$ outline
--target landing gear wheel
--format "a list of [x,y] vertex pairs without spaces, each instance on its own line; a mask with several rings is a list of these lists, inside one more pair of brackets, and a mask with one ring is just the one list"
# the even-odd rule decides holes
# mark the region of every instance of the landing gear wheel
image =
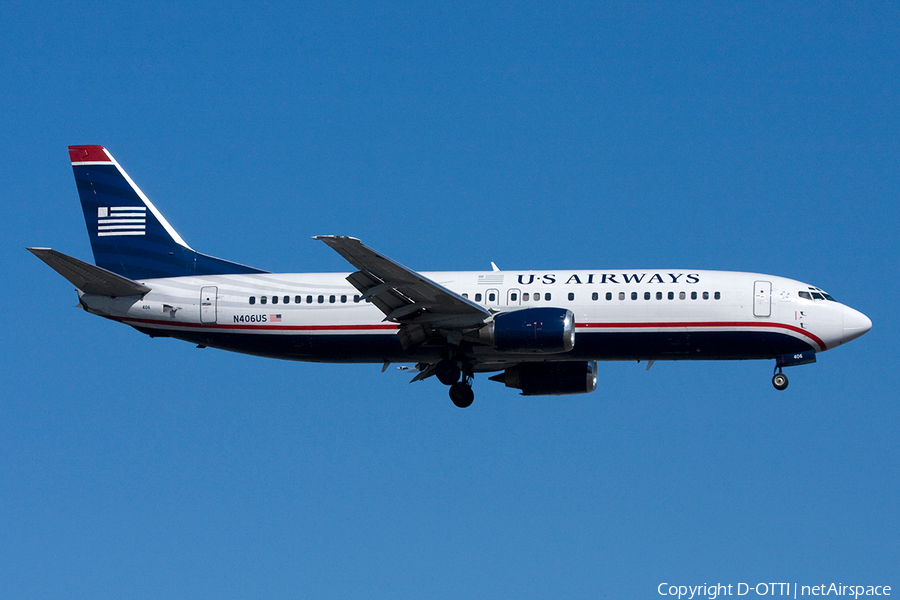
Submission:
[[456,362],[448,359],[445,359],[438,362],[435,368],[435,374],[440,382],[445,385],[452,385],[460,381],[461,371]]
[[788,386],[788,380],[787,376],[780,372],[773,375],[772,382],[775,388],[780,391],[786,389]]
[[467,408],[474,402],[474,393],[470,385],[464,382],[458,382],[451,385],[449,392],[450,397],[455,406],[462,408]]

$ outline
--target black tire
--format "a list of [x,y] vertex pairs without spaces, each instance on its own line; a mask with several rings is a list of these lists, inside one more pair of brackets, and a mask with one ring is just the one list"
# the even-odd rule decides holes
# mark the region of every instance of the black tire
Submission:
[[474,402],[474,392],[470,386],[463,382],[458,382],[451,385],[449,393],[451,399],[455,406],[462,408],[467,408]]
[[786,389],[788,386],[788,378],[782,373],[776,373],[773,377],[772,381],[773,385],[776,389],[780,391]]
[[449,386],[459,382],[461,374],[460,368],[455,361],[445,359],[438,362],[435,368],[435,374],[441,383]]

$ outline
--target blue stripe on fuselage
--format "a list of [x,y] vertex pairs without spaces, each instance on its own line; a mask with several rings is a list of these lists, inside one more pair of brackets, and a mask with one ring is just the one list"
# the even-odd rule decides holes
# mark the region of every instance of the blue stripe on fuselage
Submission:
[[[814,349],[809,343],[787,334],[778,332],[744,330],[740,331],[674,332],[577,332],[574,350],[563,354],[541,354],[519,355],[525,360],[722,360],[769,359],[784,354]],[[404,351],[396,334],[349,334],[301,333],[291,334],[239,333],[208,328],[164,330],[135,326],[139,331],[154,336],[167,336],[211,347],[273,358],[319,362],[368,363],[389,360],[396,362],[430,362],[440,357],[441,348],[424,346],[410,352]],[[492,355],[493,360],[513,356],[497,352]]]

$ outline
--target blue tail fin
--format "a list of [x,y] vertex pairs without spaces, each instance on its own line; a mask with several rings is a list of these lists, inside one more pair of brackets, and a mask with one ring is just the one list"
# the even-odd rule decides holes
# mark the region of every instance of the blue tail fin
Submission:
[[97,145],[69,146],[69,153],[91,243],[96,265],[132,280],[140,280],[165,277],[260,273],[264,271],[199,253],[190,248],[122,169],[105,148]]

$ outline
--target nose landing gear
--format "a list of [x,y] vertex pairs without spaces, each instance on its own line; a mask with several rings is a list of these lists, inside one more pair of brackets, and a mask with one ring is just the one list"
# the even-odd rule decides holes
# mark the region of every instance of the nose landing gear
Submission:
[[787,376],[782,373],[781,367],[777,367],[777,372],[773,376],[772,381],[773,385],[777,390],[781,391],[787,388],[789,382]]
[[776,359],[775,373],[772,379],[772,383],[777,390],[782,391],[788,387],[788,377],[782,373],[782,367],[810,364],[816,362],[816,352],[811,349],[775,357]]

